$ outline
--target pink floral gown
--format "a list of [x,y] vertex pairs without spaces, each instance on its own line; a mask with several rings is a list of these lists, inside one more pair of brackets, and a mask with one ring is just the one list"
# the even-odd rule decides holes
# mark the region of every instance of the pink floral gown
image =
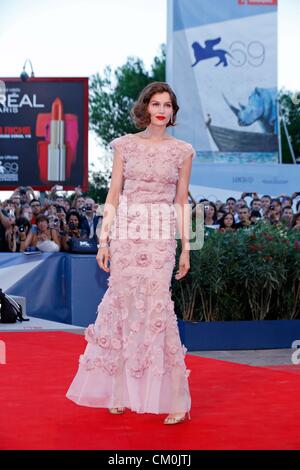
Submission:
[[[128,134],[112,141],[111,146],[119,151],[124,164],[123,187],[113,227],[116,235],[110,242],[110,275],[107,289],[98,308],[96,323],[88,326],[85,332],[87,344],[84,354],[80,356],[78,370],[66,396],[77,404],[94,407],[126,407],[138,413],[161,413],[186,412],[190,410],[191,402],[188,381],[189,372],[186,368],[184,358],[187,349],[181,344],[170,288],[172,274],[175,266],[176,240],[176,222],[174,204],[179,171],[185,158],[193,158],[195,154],[193,147],[184,141],[174,139],[152,144],[133,134]],[[159,217],[159,236],[151,237],[150,227],[157,225],[149,219],[150,207],[159,205],[172,211],[162,211]]]

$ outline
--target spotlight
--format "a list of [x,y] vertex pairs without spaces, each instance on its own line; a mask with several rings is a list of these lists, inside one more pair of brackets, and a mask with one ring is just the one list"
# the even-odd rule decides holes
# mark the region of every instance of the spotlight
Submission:
[[31,59],[26,59],[23,68],[23,70],[20,75],[21,80],[24,82],[28,80],[29,76],[25,69],[27,62],[29,62],[31,69],[31,78],[35,77],[34,76],[34,73],[31,61],[29,60]]

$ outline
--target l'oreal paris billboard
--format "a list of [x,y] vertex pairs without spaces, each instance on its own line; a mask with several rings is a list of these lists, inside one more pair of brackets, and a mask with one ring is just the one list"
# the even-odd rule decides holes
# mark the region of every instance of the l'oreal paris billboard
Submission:
[[88,183],[88,78],[31,78],[24,82],[16,78],[2,78],[0,90],[0,187],[7,189],[13,189],[18,186],[32,186],[40,190],[48,189],[58,183],[66,189],[72,189],[79,185],[86,190]]

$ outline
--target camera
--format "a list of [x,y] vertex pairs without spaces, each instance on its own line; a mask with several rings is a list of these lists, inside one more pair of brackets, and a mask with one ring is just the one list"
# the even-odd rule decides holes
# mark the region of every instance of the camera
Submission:
[[74,230],[78,227],[72,222],[70,222],[69,224],[69,228],[70,230]]
[[271,210],[275,210],[275,206],[274,205],[270,205],[269,209]]
[[18,229],[19,232],[21,233],[25,232],[25,228],[24,225],[20,225]]
[[59,222],[59,218],[55,216],[51,216],[53,217],[49,217],[49,226],[50,228],[54,228],[58,226],[60,221]]
[[21,187],[19,192],[21,196],[22,195],[26,195],[27,189],[26,187]]
[[86,211],[92,211],[93,207],[92,204],[87,204],[84,206]]

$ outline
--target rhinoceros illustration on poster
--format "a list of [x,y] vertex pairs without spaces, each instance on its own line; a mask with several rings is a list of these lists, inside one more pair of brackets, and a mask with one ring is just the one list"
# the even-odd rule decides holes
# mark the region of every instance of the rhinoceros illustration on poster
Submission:
[[277,134],[277,88],[262,88],[256,87],[249,97],[247,105],[239,104],[239,108],[230,103],[228,99],[223,95],[226,102],[238,119],[238,124],[243,127],[252,125],[253,123],[258,122],[265,133]]
[[243,127],[250,126],[257,122],[260,126],[263,132],[249,132],[212,125],[212,117],[209,115],[206,125],[219,151],[230,152],[278,152],[278,140],[277,135],[278,131],[277,114],[277,88],[262,88],[256,87],[249,97],[247,105],[239,104],[239,107],[233,105],[223,93],[223,97],[228,106],[237,118],[239,126]]

